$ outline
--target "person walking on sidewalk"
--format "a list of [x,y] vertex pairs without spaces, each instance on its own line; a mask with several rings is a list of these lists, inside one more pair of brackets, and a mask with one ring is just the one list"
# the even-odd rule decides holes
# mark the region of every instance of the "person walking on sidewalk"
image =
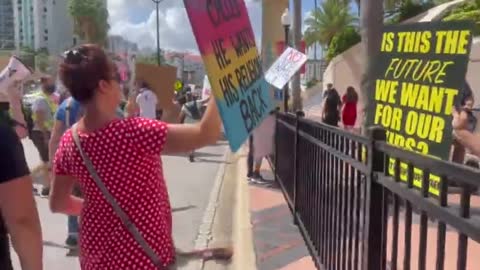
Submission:
[[[7,232],[10,234],[14,248],[19,257],[22,270],[42,270],[42,237],[39,218],[32,192],[33,185],[29,170],[26,161],[23,147],[20,138],[26,136],[25,128],[17,129],[11,124],[18,123],[25,126],[24,120],[20,117],[18,117],[21,110],[21,96],[13,94],[9,99],[9,103],[0,103],[0,169],[0,212],[0,269],[5,270],[13,270],[10,257],[9,239]],[[9,119],[9,109],[13,118]]]
[[345,129],[349,131],[353,130],[354,127],[356,122],[357,115],[357,111],[358,95],[354,88],[350,86],[347,89],[346,94],[343,95],[342,100],[343,105],[342,114],[342,121]]
[[334,88],[330,88],[332,89],[327,90],[325,94],[326,95],[325,100],[325,102],[323,106],[322,119],[325,124],[333,126],[338,127],[338,123],[340,120],[340,114],[341,100],[339,95],[336,89]]
[[[173,269],[176,257],[172,235],[172,215],[167,188],[164,178],[161,154],[184,153],[216,142],[220,132],[220,115],[212,98],[201,121],[191,125],[168,124],[157,120],[134,117],[121,120],[117,118],[116,109],[121,99],[121,94],[114,66],[102,49],[96,45],[82,45],[77,49],[67,52],[64,60],[60,67],[61,79],[72,95],[85,109],[85,114],[62,138],[55,156],[54,168],[55,172],[50,197],[50,208],[54,212],[80,216],[80,264],[82,270],[133,269],[151,270],[169,267]],[[78,182],[83,192],[84,200],[72,195],[73,185]]]
[[156,94],[152,91],[147,83],[143,81],[139,81],[137,84],[139,94],[137,95],[136,100],[139,110],[139,116],[150,119],[157,119],[157,115],[156,110],[158,101]]
[[[178,122],[183,124],[184,123],[192,124],[197,122],[201,120],[203,115],[205,111],[205,107],[209,99],[209,97],[203,100],[198,100],[193,96],[191,92],[186,92],[186,103],[182,106]],[[189,154],[189,161],[194,163],[195,159],[195,154],[193,150]]]
[[32,95],[35,99],[32,105],[32,114],[33,126],[30,138],[37,149],[44,166],[42,170],[43,171],[44,185],[40,195],[44,196],[48,196],[50,183],[49,177],[50,177],[49,171],[50,169],[48,148],[51,132],[53,125],[53,120],[57,107],[55,100],[56,98],[54,94],[55,90],[55,85],[53,79],[49,76],[45,76],[41,78],[41,90]]
[[[83,114],[83,109],[81,106],[81,104],[72,97],[65,99],[59,107],[55,115],[55,121],[52,130],[52,134],[50,139],[49,148],[50,160],[54,160],[55,153],[57,149],[62,135],[74,124],[80,119]],[[79,233],[78,217],[74,215],[69,215],[68,218],[67,228],[68,234],[65,244],[72,248],[76,248],[78,245],[78,231]],[[76,184],[73,190],[73,195],[80,197],[81,195],[80,188]]]

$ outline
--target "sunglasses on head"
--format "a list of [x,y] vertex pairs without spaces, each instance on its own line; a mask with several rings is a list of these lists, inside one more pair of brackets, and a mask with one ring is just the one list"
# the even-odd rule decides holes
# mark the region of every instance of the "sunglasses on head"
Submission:
[[64,53],[65,62],[71,64],[80,64],[83,60],[87,59],[87,56],[86,56],[78,50],[69,50],[65,52]]

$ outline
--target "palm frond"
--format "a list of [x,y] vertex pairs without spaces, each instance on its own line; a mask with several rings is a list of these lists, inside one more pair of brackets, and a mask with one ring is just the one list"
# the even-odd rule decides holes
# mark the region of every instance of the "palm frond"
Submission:
[[325,0],[318,9],[312,11],[311,16],[305,20],[306,29],[305,34],[306,45],[318,42],[323,45],[328,45],[336,34],[341,32],[348,27],[354,25],[359,19],[350,13],[349,1],[337,0]]

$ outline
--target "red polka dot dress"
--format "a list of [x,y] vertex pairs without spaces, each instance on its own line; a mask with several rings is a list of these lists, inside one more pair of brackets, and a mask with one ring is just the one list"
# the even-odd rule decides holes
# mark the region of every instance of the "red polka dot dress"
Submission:
[[[112,122],[104,128],[91,133],[79,133],[83,149],[92,161],[98,174],[119,204],[138,228],[146,240],[161,258],[165,266],[174,262],[174,247],[172,237],[172,216],[166,184],[164,178],[160,154],[166,142],[167,125],[162,122],[140,118],[131,118]],[[82,270],[127,270],[156,269],[148,257],[123,225],[89,174],[73,141],[72,132],[68,131],[63,137],[55,158],[55,171],[57,175],[69,175],[78,179],[85,199],[81,215],[80,234],[80,262]]]

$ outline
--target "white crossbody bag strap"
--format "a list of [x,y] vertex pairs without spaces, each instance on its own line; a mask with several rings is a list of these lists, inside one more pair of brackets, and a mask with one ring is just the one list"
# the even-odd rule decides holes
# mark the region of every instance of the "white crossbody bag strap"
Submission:
[[146,241],[138,229],[133,223],[128,216],[119,205],[113,196],[109,191],[97,173],[91,161],[82,148],[77,128],[77,123],[72,128],[72,132],[74,141],[76,146],[79,151],[84,163],[93,179],[98,187],[101,191],[105,198],[112,207],[116,214],[121,220],[123,224],[141,247],[143,251],[147,254],[150,259],[158,269],[162,270],[166,270],[162,263],[160,258]]

